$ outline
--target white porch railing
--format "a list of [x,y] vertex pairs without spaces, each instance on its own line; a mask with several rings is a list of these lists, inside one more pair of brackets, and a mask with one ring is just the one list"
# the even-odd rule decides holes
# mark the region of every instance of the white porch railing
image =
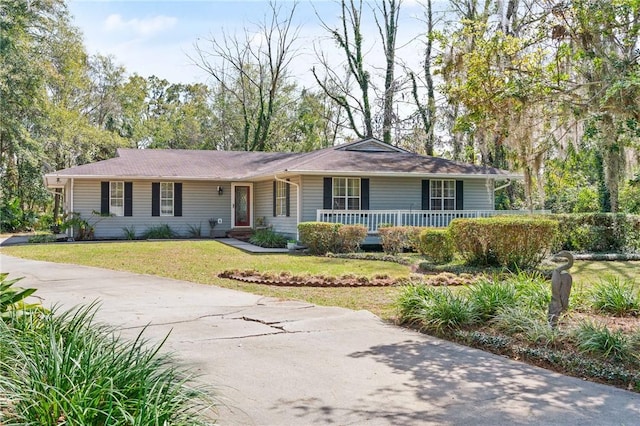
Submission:
[[367,227],[370,234],[377,234],[380,225],[430,227],[446,227],[454,218],[477,218],[501,215],[518,215],[551,213],[547,211],[509,210],[447,210],[443,211],[427,210],[317,210],[317,222],[339,223],[349,225],[361,224]]

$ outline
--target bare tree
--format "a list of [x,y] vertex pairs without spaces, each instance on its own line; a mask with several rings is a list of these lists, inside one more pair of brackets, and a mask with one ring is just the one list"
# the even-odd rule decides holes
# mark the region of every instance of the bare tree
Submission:
[[[341,0],[340,28],[336,29],[323,22],[322,24],[343,52],[346,59],[347,77],[343,78],[332,68],[327,59],[322,53],[318,55],[326,78],[320,77],[314,66],[312,70],[315,79],[324,92],[328,96],[345,110],[351,128],[359,138],[372,137],[373,133],[372,112],[369,98],[370,78],[370,73],[366,71],[364,66],[363,39],[361,26],[362,10],[362,0],[358,0],[356,5],[355,0]],[[360,96],[354,96],[350,89],[350,78],[355,80],[360,91]],[[358,115],[362,116],[362,126],[355,121]]]
[[377,15],[375,17],[376,22],[382,42],[385,56],[385,77],[383,101],[383,141],[391,145],[392,139],[392,125],[394,116],[393,112],[394,104],[394,95],[397,89],[396,87],[394,74],[396,62],[395,58],[399,13],[402,0],[383,0],[378,8],[383,17],[383,25],[381,25]]
[[427,27],[423,66],[423,75],[424,81],[427,91],[427,98],[426,105],[419,99],[417,77],[413,72],[409,72],[409,77],[412,84],[412,93],[413,99],[418,109],[418,113],[426,135],[424,146],[425,154],[432,156],[434,152],[435,137],[434,132],[436,117],[436,113],[435,92],[431,66],[432,64],[432,55],[434,36],[434,28],[432,4],[432,0],[426,0],[425,9],[425,19]]
[[242,149],[249,151],[263,151],[268,149],[271,130],[274,118],[282,104],[281,96],[287,80],[287,69],[296,53],[294,45],[299,32],[299,27],[292,27],[292,20],[296,7],[295,3],[285,15],[273,1],[270,5],[271,14],[253,32],[245,28],[243,37],[224,35],[220,41],[211,36],[207,41],[210,47],[206,49],[196,43],[196,58],[192,58],[196,65],[211,75],[222,92],[228,93],[235,102],[228,104],[234,111],[237,137],[241,142]]

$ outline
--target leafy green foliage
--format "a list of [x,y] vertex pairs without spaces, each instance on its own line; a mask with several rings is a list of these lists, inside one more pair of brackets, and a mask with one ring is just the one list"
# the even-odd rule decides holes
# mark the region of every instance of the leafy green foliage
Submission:
[[381,226],[378,229],[380,239],[383,250],[386,254],[395,255],[402,252],[404,250],[411,250],[420,251],[420,233],[425,228],[406,226]]
[[124,237],[127,240],[135,240],[137,236],[135,226],[132,225],[128,227],[124,227],[123,230],[122,228]]
[[203,389],[194,387],[187,371],[179,366],[172,357],[161,352],[163,342],[153,347],[140,335],[133,343],[115,336],[116,329],[95,323],[95,304],[59,314],[55,311],[35,321],[27,317],[14,318],[8,323],[0,322],[0,351],[3,355],[3,362],[0,368],[0,388],[9,398],[0,398],[0,410],[7,424],[46,424],[51,425],[63,423],[88,425],[117,424],[147,425],[154,424],[197,425],[206,423],[201,413],[212,404]]
[[249,240],[250,243],[261,247],[270,248],[282,248],[286,247],[287,242],[287,238],[284,236],[275,232],[271,229],[261,229],[253,232]]
[[8,279],[8,273],[0,273],[0,319],[6,320],[17,314],[31,313],[42,310],[40,304],[29,304],[25,303],[25,299],[34,293],[37,290],[33,288],[24,289],[13,285],[23,278]]
[[448,229],[429,228],[421,231],[419,239],[419,252],[425,256],[429,260],[437,264],[448,263],[453,259],[454,253],[454,244]]
[[299,238],[302,244],[308,247],[311,254],[325,254],[329,252],[334,252],[338,246],[339,242],[338,234],[341,224],[335,224],[320,222],[303,222],[298,225],[299,234]]
[[608,277],[591,287],[589,292],[589,296],[592,306],[595,310],[619,316],[632,315],[640,313],[640,296],[638,288],[634,285],[632,281],[623,281],[616,277]]
[[562,248],[566,250],[592,252],[640,252],[640,216],[636,215],[604,213],[592,213],[590,214],[559,214],[551,216],[552,219],[558,220],[562,231],[559,235]]
[[434,330],[438,332],[445,330],[454,329],[474,323],[477,319],[473,306],[465,297],[452,293],[448,287],[432,287],[420,284],[410,284],[404,287],[398,299],[398,308],[401,321],[417,325],[422,328]]
[[142,239],[170,239],[175,237],[175,233],[168,224],[161,224],[159,225],[152,226],[146,229],[142,235]]
[[575,332],[575,336],[579,349],[585,352],[596,354],[614,361],[622,361],[631,359],[638,356],[639,347],[634,348],[634,342],[625,335],[620,330],[612,331],[603,324],[597,324],[593,322],[583,322]]
[[496,265],[518,269],[526,269],[536,267],[556,244],[556,237],[558,233],[558,223],[552,220],[538,217],[512,216],[498,216],[490,218],[470,219],[454,219],[449,226],[451,234],[458,251],[467,263],[474,265]]
[[486,321],[496,316],[499,311],[505,307],[514,306],[516,302],[516,288],[512,283],[506,282],[494,282],[484,279],[469,287],[469,292],[467,296],[476,314],[482,321]]

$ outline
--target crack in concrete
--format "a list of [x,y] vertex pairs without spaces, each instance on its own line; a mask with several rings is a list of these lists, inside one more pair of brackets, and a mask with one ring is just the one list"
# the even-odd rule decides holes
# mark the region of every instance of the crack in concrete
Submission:
[[[196,318],[167,322],[163,322],[149,323],[143,326],[135,326],[121,327],[120,330],[127,330],[140,328],[147,327],[162,326],[195,322],[204,318],[219,317],[223,318],[227,315],[231,315],[243,312],[251,308],[252,307],[246,307],[234,311],[216,314],[209,314],[200,316]],[[234,317],[230,319],[235,319]]]
[[276,329],[281,330],[281,332],[288,333],[288,331],[284,329],[284,325],[280,326],[276,326],[275,324],[279,324],[280,322],[278,321],[274,322],[270,322],[253,318],[243,316],[239,318],[236,319],[239,319],[250,322],[256,322],[270,327]]

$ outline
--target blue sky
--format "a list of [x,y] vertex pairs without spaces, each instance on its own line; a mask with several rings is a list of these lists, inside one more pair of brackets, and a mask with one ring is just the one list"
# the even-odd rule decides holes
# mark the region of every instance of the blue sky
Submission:
[[[130,74],[137,73],[146,77],[153,75],[175,82],[207,82],[207,76],[192,63],[188,56],[194,54],[194,43],[199,42],[203,48],[207,46],[206,39],[220,36],[222,31],[232,34],[261,21],[268,12],[268,2],[264,0],[221,1],[215,0],[183,1],[146,1],[70,0],[68,4],[76,26],[82,31],[89,54],[97,53],[114,56],[117,63],[124,65]],[[312,82],[311,67],[316,61],[313,51],[314,44],[337,56],[335,45],[329,40],[316,15],[316,11],[328,24],[337,25],[339,12],[336,2],[328,0],[300,0],[294,20],[300,27],[298,46],[300,53],[292,65],[293,74],[304,86]],[[416,0],[404,0],[401,16],[399,44],[404,45],[398,55],[417,68],[421,54],[419,43],[410,41],[424,30],[424,24],[416,18],[421,15],[421,8]],[[382,64],[379,38],[373,19],[365,19],[363,23],[369,63]],[[286,10],[292,5],[291,1],[279,0],[279,4]]]

